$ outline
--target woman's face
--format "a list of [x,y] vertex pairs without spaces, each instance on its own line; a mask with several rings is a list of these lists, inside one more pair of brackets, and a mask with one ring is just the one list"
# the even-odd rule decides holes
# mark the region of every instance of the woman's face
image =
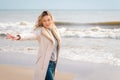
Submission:
[[51,27],[52,23],[52,21],[51,16],[47,15],[42,18],[42,23],[44,27],[49,28]]

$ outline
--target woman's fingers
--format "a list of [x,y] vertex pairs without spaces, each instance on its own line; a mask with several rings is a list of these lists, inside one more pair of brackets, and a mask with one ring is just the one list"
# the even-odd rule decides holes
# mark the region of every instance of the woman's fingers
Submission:
[[18,36],[14,36],[8,33],[7,32],[6,39],[17,40],[20,38]]
[[6,39],[10,39],[10,37],[8,33],[6,35]]
[[13,39],[14,41],[15,38],[16,37],[8,33],[7,34],[6,39]]
[[7,32],[6,39],[10,39],[10,36]]

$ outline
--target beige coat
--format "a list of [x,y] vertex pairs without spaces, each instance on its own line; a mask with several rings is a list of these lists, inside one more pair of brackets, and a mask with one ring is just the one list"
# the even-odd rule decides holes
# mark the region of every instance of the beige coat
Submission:
[[[41,27],[36,29],[35,29],[33,33],[21,34],[20,33],[21,39],[22,40],[38,40],[39,46],[39,50],[37,55],[37,59],[35,69],[34,79],[32,80],[45,80],[46,72],[48,67],[49,61],[50,60],[52,51],[53,51],[54,43],[53,37],[50,36],[52,36],[49,31],[49,30],[43,27]],[[54,33],[56,38],[57,38],[58,44],[57,50],[58,48],[57,52],[58,50],[57,55],[57,59],[58,61],[58,57],[60,46],[60,38],[58,33],[56,27],[52,29],[53,33]]]

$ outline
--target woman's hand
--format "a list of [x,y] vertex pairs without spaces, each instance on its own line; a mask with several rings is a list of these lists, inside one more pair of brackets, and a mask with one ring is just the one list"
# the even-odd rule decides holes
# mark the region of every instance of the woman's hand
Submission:
[[14,36],[8,33],[7,32],[6,39],[17,40],[21,39],[20,38],[20,36]]

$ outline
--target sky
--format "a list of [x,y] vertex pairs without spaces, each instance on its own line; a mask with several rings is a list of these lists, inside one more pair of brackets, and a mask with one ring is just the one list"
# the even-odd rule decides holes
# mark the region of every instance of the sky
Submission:
[[116,9],[120,9],[120,0],[0,0],[0,9],[106,9],[104,10],[109,9],[113,9],[111,10]]

